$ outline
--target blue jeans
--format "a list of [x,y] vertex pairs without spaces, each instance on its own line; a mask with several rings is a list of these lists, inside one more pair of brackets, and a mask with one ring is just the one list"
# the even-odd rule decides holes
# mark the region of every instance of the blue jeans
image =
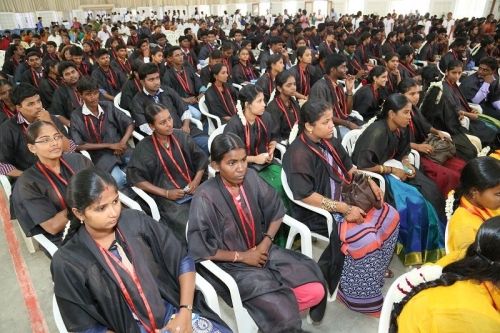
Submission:
[[111,171],[111,176],[115,179],[116,183],[117,181],[118,189],[120,189],[124,188],[127,184],[127,180],[125,172],[117,165],[115,165]]
[[208,155],[209,155],[208,144],[208,136],[202,134],[195,137],[192,137],[193,141]]

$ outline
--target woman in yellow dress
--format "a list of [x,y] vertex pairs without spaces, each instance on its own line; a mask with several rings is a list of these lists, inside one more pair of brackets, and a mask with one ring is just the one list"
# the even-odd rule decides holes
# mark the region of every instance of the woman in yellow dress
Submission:
[[411,333],[495,333],[500,331],[500,250],[500,217],[497,216],[483,223],[480,227],[474,242],[468,247],[464,258],[443,268],[441,276],[435,280],[424,282],[413,287],[400,302],[395,304],[392,314],[390,332]]
[[438,263],[442,266],[462,258],[468,246],[473,242],[478,230],[485,220],[500,215],[500,161],[491,157],[479,157],[470,161],[463,169],[460,180],[460,184],[454,195],[454,202],[453,207],[455,210],[448,223],[448,235],[446,241],[448,251],[448,255],[441,259]]

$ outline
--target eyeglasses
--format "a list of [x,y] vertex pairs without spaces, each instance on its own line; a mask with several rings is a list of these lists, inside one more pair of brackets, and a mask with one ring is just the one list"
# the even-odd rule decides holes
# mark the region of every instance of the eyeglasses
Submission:
[[492,71],[491,69],[486,67],[480,67],[482,66],[478,67],[478,71],[488,72]]
[[35,142],[35,143],[44,144],[48,144],[52,142],[52,141],[56,141],[57,142],[62,140],[63,139],[63,135],[61,134],[57,134],[52,137],[44,137],[43,139],[36,141]]

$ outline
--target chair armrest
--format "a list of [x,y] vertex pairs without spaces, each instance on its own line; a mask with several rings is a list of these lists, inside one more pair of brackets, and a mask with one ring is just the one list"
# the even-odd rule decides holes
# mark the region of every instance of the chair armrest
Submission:
[[240,295],[238,287],[233,277],[223,270],[210,260],[205,260],[199,263],[204,266],[208,270],[222,282],[228,289],[230,293],[233,309],[235,314],[238,332],[251,332],[253,331],[251,327],[255,325],[252,318],[250,316],[247,311],[243,306]]
[[90,154],[87,152],[89,151],[83,150],[78,151],[84,156],[90,160],[92,161]]
[[139,141],[143,140],[144,138],[144,136],[136,131],[133,131],[133,137]]
[[119,193],[119,199],[123,204],[132,209],[142,211],[142,209],[140,205],[135,201],[127,196],[121,192],[117,192]]
[[280,159],[276,158],[275,159],[279,161],[280,165],[281,163],[283,158],[286,151],[286,147],[280,143],[277,143],[276,146],[276,150],[278,150],[279,151],[281,156],[280,155]]
[[12,186],[8,178],[4,175],[0,175],[0,183],[4,190],[6,195],[6,198],[9,202],[12,191]]
[[411,149],[411,151],[409,155],[410,162],[415,168],[419,169],[420,165],[420,155],[418,151],[414,149]]
[[42,234],[38,234],[33,236],[33,238],[49,253],[52,258],[58,249],[58,247],[45,236]]
[[151,211],[151,214],[153,218],[157,221],[161,220],[160,219],[160,215],[158,207],[155,201],[151,196],[141,189],[137,187],[133,186],[132,185],[132,190],[142,199],[147,203]]
[[283,219],[283,223],[287,224],[291,229],[295,229],[300,235],[301,245],[301,253],[308,257],[312,259],[312,241],[311,232],[309,228],[304,224],[295,219],[288,215],[285,215]]
[[242,85],[236,83],[232,83],[232,86],[238,89],[239,90],[243,89],[242,88]]
[[211,284],[204,278],[200,274],[196,273],[196,280],[195,278],[196,289],[200,290],[202,293],[208,306],[220,317],[221,315],[219,303],[217,294],[215,290]]
[[358,171],[378,180],[379,184],[378,184],[382,192],[385,193],[385,179],[382,175],[372,172],[364,170],[359,170],[358,168]]
[[195,124],[198,129],[202,131],[203,131],[203,125],[200,120],[193,118],[191,118],[190,121]]

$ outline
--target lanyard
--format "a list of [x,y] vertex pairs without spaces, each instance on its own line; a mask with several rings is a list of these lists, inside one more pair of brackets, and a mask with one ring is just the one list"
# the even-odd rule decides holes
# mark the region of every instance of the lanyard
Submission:
[[272,78],[271,79],[271,75],[272,74],[268,73],[267,74],[269,78],[269,85],[268,83],[269,89],[269,95],[271,95],[274,89],[274,82]]
[[[234,102],[230,93],[228,89],[225,88],[224,83],[222,87],[222,93],[215,85],[214,90],[216,91],[224,105],[225,110],[226,112],[229,116],[233,116],[236,112],[236,108],[234,104]],[[229,107],[227,103],[226,102],[226,90],[228,93],[230,98],[231,110]]]
[[310,87],[310,79],[309,74],[307,71],[307,69],[305,70],[302,69],[300,65],[298,65],[300,80],[300,91],[302,95],[308,96]]
[[228,75],[230,78],[232,70],[232,65],[229,61],[228,59],[224,58],[223,57],[223,62],[226,67],[227,67],[228,71]]
[[370,87],[372,93],[374,98],[374,100],[378,106],[379,97],[379,94],[378,89],[375,88],[374,84],[371,84]]
[[415,130],[413,118],[415,117],[415,114],[412,108],[411,113],[410,121],[409,123],[410,131],[413,135],[415,138]]
[[224,185],[231,196],[241,222],[244,231],[244,235],[247,245],[249,249],[255,247],[256,243],[255,222],[245,191],[242,185],[239,186],[240,194],[240,199],[242,196],[244,201],[247,209],[247,213],[243,208],[240,201],[237,196],[233,195],[226,184]]
[[448,80],[446,80],[452,89],[455,96],[459,98],[461,104],[465,109],[467,112],[471,112],[471,109],[467,102],[463,96],[457,85],[455,84],[450,83]]
[[71,89],[74,96],[79,106],[82,106],[83,105],[83,101],[80,97],[76,90],[77,89],[72,89],[72,88],[68,86]]
[[[277,99],[276,97],[276,102],[280,110],[282,111],[286,118],[289,128],[291,129],[295,123],[296,124],[298,121],[298,113],[294,106],[294,105],[290,99],[289,104],[289,108],[287,109],[284,103],[280,97],[278,97]],[[295,119],[294,123],[292,124],[287,111],[288,110],[291,109],[294,115]]]
[[[63,178],[60,174],[57,174],[45,166],[45,165],[38,161],[36,164],[37,167],[41,172],[49,183],[56,194],[60,202],[61,207],[66,210],[67,206],[62,194],[49,174],[50,173],[56,177],[64,186],[68,186],[68,181]],[[75,174],[74,170],[70,167],[68,163],[61,158],[60,159],[61,164],[65,166],[70,172],[73,176]]]
[[98,128],[96,128],[93,119],[92,121],[92,116],[88,115],[84,115],[84,120],[87,131],[90,137],[94,136],[95,142],[97,143],[101,143],[102,136],[101,138],[101,136],[103,132],[104,121],[105,115],[103,114],[102,116],[98,118]]
[[58,82],[49,77],[47,78],[50,85],[55,89],[57,89],[59,86]]
[[186,70],[181,70],[179,73],[178,71],[174,69],[175,74],[184,91],[189,95],[192,95],[192,93],[187,76]]
[[115,77],[113,72],[111,68],[108,68],[108,71],[104,71],[101,67],[100,69],[101,71],[105,76],[107,81],[111,86],[113,89],[117,89],[117,86]]
[[[329,165],[330,165],[335,174],[345,183],[349,185],[352,181],[352,177],[348,173],[348,171],[343,164],[341,159],[334,147],[327,140],[321,139],[322,142],[326,147],[329,153],[330,153],[338,167],[341,169],[342,173],[340,172],[332,165],[329,162],[323,154],[315,148],[307,143],[304,137],[303,132],[300,137],[304,144],[305,144],[318,156]],[[343,175],[347,175],[347,177],[345,176]]]
[[243,70],[245,77],[250,81],[254,79],[255,79],[255,75],[253,71],[248,65],[249,64],[244,64],[240,62],[240,64]]
[[130,74],[132,70],[131,71],[131,66],[129,62],[128,62],[126,58],[125,61],[122,62],[118,57],[117,59],[119,64],[122,69],[125,73]]
[[137,89],[137,91],[141,91],[142,89],[142,84],[139,82],[141,81],[136,78],[134,78],[134,82],[135,86]]
[[[265,139],[267,142],[267,130],[264,124],[260,118],[261,117],[256,117],[255,122],[255,126],[257,126],[258,133],[257,136],[257,143],[254,148],[255,156],[259,154],[258,148],[259,148],[261,140],[261,125],[264,131]],[[247,123],[244,127],[245,133],[245,142],[247,153],[247,154],[251,154],[251,143],[250,130],[250,126],[247,121]],[[268,144],[266,141],[266,146],[267,148]]]
[[[39,75],[35,70],[31,69],[32,81],[35,87],[38,88],[39,88],[39,83],[41,77]],[[42,75],[43,77],[43,74]]]
[[334,83],[329,76],[325,74],[324,78],[326,81],[333,95],[334,94],[336,98],[336,103],[333,103],[333,107],[337,117],[341,119],[347,119],[348,115],[346,98],[343,89],[337,84],[334,85]]
[[[494,217],[491,213],[484,209],[480,209],[472,205],[471,203],[467,202],[462,198],[460,200],[460,206],[468,211],[472,214],[479,217],[482,221],[486,221],[488,219]],[[486,217],[483,216],[486,215]]]
[[152,138],[155,150],[163,169],[165,173],[177,189],[181,188],[175,180],[167,167],[159,148],[160,145],[173,163],[175,167],[179,172],[182,177],[188,184],[192,181],[186,161],[184,155],[178,142],[175,136],[171,135],[168,137],[172,138],[181,156],[184,166],[184,172],[181,168],[176,161],[172,153],[172,148],[166,148],[159,144],[159,141],[154,134]]
[[[128,270],[120,260],[119,260],[107,250],[100,245],[96,243],[100,251],[118,284],[120,290],[124,297],[126,302],[131,310],[142,324],[148,333],[154,333],[157,328],[154,316],[143,290],[142,285],[134,269]],[[149,321],[151,325],[148,325],[145,321],[140,318],[139,313],[122,279],[111,261],[113,261],[131,278],[138,291],[140,297],[146,309]],[[121,233],[117,230],[121,237]]]
[[401,62],[400,64],[407,69],[410,73],[413,78],[414,75],[415,77],[417,73],[416,72],[411,66]]
[[5,114],[6,114],[9,119],[14,117],[16,114],[16,112],[11,110],[7,105],[5,102],[1,101],[2,105],[2,109]]

